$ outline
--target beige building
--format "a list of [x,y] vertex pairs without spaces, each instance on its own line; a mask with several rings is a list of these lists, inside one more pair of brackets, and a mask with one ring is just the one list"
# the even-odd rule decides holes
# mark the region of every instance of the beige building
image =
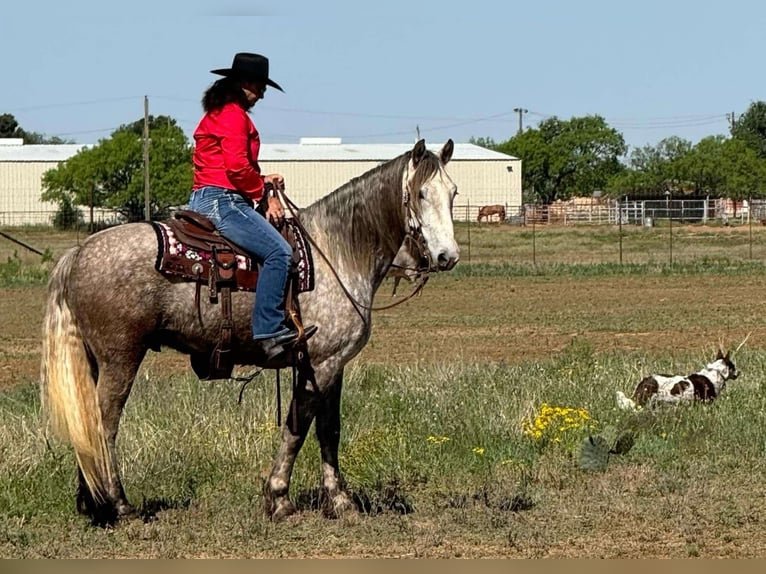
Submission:
[[48,170],[56,167],[59,163],[68,159],[84,147],[79,144],[37,145],[24,145],[21,139],[0,138],[0,225],[8,226],[50,224],[58,206],[54,203],[41,202],[40,198],[42,191],[42,176]]
[[[280,173],[285,176],[288,195],[297,205],[303,207],[334,190],[355,177],[411,149],[414,144],[348,144],[337,138],[302,138],[298,144],[264,144],[261,148],[260,162],[264,173]],[[49,145],[22,145],[21,140],[0,138],[0,225],[50,224],[58,206],[40,201],[42,174],[76,154],[84,146],[77,144]],[[481,205],[505,204],[508,216],[517,215],[521,204],[521,159],[466,143],[457,143],[448,170],[458,187],[459,194],[455,203],[454,217],[459,220],[475,219]],[[443,142],[430,142],[427,147],[436,153],[441,149]]]
[[[295,203],[302,207],[329,193],[355,177],[411,149],[415,144],[357,144],[343,143],[340,138],[302,138],[298,144],[264,144],[261,149],[260,163],[264,173],[280,173],[285,176],[288,194]],[[521,190],[522,165],[520,159],[468,143],[456,143],[452,158],[447,169],[458,187],[458,196],[455,202],[454,217],[459,220],[471,219],[475,221],[480,207],[484,205],[499,204],[506,205],[507,216],[518,215],[522,201]],[[426,147],[437,153],[443,147],[443,142],[429,142]]]

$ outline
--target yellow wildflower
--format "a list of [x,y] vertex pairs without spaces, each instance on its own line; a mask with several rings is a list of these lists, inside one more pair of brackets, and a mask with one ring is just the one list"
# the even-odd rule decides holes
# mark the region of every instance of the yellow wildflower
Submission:
[[582,408],[574,408],[553,406],[547,403],[543,403],[534,419],[527,419],[522,424],[523,434],[535,440],[547,439],[556,442],[561,442],[562,435],[568,431],[594,426],[588,410]]
[[431,435],[427,437],[427,441],[431,444],[436,445],[440,445],[452,439],[446,436],[439,436]]

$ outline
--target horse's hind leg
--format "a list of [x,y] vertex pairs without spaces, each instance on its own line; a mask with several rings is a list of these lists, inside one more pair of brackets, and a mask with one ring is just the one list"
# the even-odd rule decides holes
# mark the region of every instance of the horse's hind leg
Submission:
[[340,412],[343,370],[333,377],[329,386],[322,395],[322,399],[316,414],[316,435],[320,446],[322,462],[322,486],[324,502],[324,511],[326,516],[334,518],[356,508],[350,496],[345,491],[339,468],[338,454],[341,428],[341,417]]
[[109,479],[107,496],[108,500],[99,504],[93,498],[80,472],[77,500],[78,511],[91,515],[95,522],[107,524],[113,522],[117,519],[133,515],[135,511],[128,501],[120,478],[115,448],[120,418],[145,351],[135,353],[114,355],[107,361],[99,362],[97,389],[103,427],[109,453],[114,471]]

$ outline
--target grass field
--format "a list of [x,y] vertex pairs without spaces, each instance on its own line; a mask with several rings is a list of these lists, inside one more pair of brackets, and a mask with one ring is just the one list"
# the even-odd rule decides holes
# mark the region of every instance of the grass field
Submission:
[[[336,521],[324,519],[315,507],[320,470],[317,444],[310,438],[297,461],[292,493],[302,511],[285,523],[271,524],[261,511],[261,475],[268,470],[277,444],[273,374],[264,375],[246,390],[240,406],[236,383],[196,381],[182,356],[171,352],[153,353],[145,362],[128,405],[120,439],[121,458],[128,495],[146,517],[106,531],[91,527],[74,512],[74,459],[68,447],[46,443],[39,422],[36,381],[46,264],[0,241],[0,319],[0,557],[224,556],[229,557],[573,557],[765,557],[764,515],[766,508],[766,364],[763,283],[764,230],[743,228],[674,228],[674,266],[663,256],[668,229],[633,228],[624,237],[624,265],[618,265],[617,230],[593,228],[535,230],[536,266],[531,265],[531,230],[499,226],[458,227],[464,260],[453,273],[431,279],[422,297],[375,316],[372,341],[347,370],[343,404],[342,469],[362,512]],[[742,374],[716,404],[629,415],[614,409],[614,391],[630,391],[640,377],[651,372],[693,372],[712,358],[719,344],[734,348],[751,335],[734,359]],[[583,471],[578,464],[580,442],[590,434],[611,437],[627,428],[635,434],[635,446],[625,455],[611,457],[604,472]],[[57,256],[77,238],[25,229],[22,239]],[[540,435],[525,432],[545,405],[574,409],[551,421]],[[385,285],[378,302],[389,301],[389,285]]]

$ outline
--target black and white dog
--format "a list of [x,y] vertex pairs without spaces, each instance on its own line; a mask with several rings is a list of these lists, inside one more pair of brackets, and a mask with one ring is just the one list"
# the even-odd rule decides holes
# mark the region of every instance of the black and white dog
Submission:
[[697,400],[706,402],[713,401],[725,389],[727,381],[736,379],[738,375],[736,368],[731,359],[729,351],[725,355],[719,350],[716,359],[698,372],[687,376],[653,375],[646,377],[637,385],[632,398],[628,398],[623,392],[617,390],[617,405],[623,410],[637,410],[648,405],[653,407],[660,403],[670,403],[675,404]]

